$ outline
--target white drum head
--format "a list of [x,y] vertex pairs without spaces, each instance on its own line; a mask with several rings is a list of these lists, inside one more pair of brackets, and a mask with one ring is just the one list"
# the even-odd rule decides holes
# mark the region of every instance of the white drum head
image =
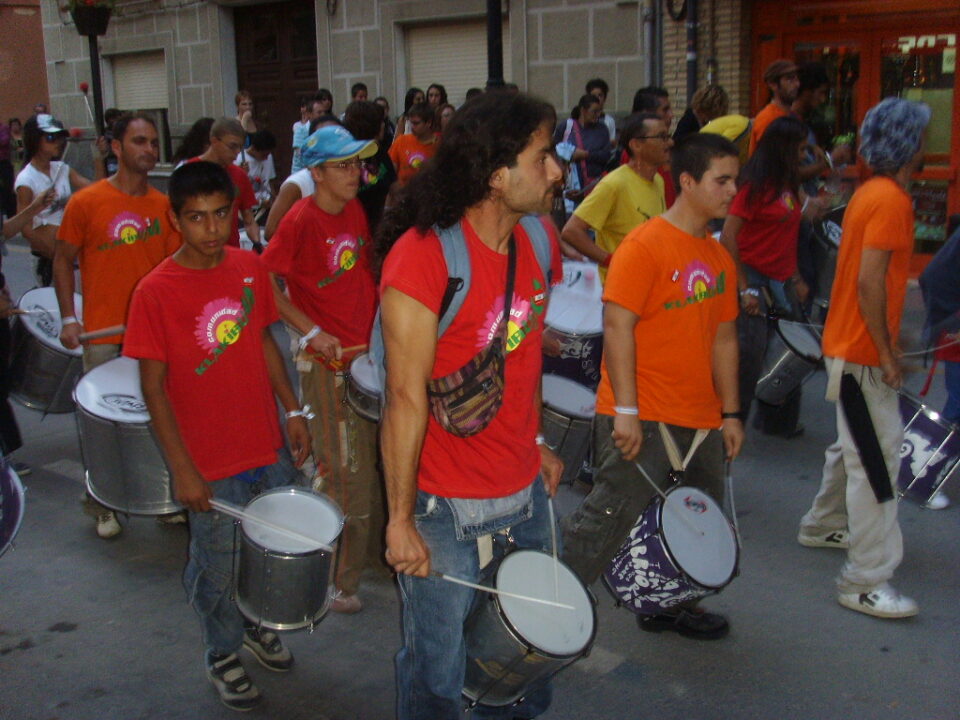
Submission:
[[273,525],[288,528],[298,534],[316,540],[310,543],[248,519],[242,520],[243,533],[251,540],[261,546],[280,553],[299,554],[315,551],[322,545],[331,545],[339,535],[343,524],[343,514],[334,502],[325,496],[303,489],[290,487],[267,492],[256,497],[245,506],[245,513],[250,516],[261,518]]
[[[574,611],[499,595],[499,603],[507,619],[529,644],[552,655],[566,657],[578,654],[586,648],[594,633],[593,611],[586,589],[572,571],[560,562],[555,563],[552,556],[538,551],[522,550],[511,553],[503,560],[497,572],[496,589],[573,606]],[[555,587],[560,589],[555,596]]]
[[563,281],[552,289],[545,324],[562,332],[583,335],[603,334],[602,309],[602,289],[596,264],[573,261],[563,261],[564,276]]
[[794,352],[798,352],[801,356],[815,362],[822,358],[821,342],[806,325],[789,321],[779,320],[777,324],[778,330],[786,343]]
[[151,420],[141,391],[138,360],[126,357],[118,357],[98,366],[81,377],[74,391],[74,398],[77,404],[89,413],[106,420],[127,424],[146,424]]
[[[18,309],[25,310],[28,314],[18,316],[26,329],[42,343],[63,353],[82,357],[82,348],[68,349],[61,344],[59,337],[62,328],[60,311],[54,287],[43,287],[29,290],[21,296],[17,304]],[[74,298],[75,309],[78,318],[82,318],[82,297],[75,293]]]
[[368,353],[364,353],[355,357],[350,366],[350,374],[357,386],[372,395],[379,396],[382,394],[382,388],[380,384],[378,370],[374,365],[372,359]]
[[704,492],[692,487],[680,486],[668,492],[666,501],[661,509],[661,528],[666,545],[677,564],[691,579],[708,588],[722,588],[731,578],[737,563],[737,542],[734,532],[718,504]]
[[591,419],[595,414],[596,394],[588,388],[565,377],[553,374],[544,374],[542,381],[542,395],[543,403],[566,417],[572,418]]

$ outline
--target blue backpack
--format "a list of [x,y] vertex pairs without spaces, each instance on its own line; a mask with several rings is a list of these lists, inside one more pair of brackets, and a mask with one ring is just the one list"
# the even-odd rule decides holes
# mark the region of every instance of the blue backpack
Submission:
[[[447,286],[441,303],[438,326],[438,338],[442,337],[454,321],[468,294],[471,282],[471,271],[469,254],[461,226],[459,221],[445,230],[434,225],[433,230],[440,239],[448,276]],[[538,215],[526,215],[520,219],[520,224],[530,239],[539,265],[546,281],[546,291],[548,294],[552,281],[551,259],[552,253],[550,238],[543,223]],[[381,403],[385,392],[386,363],[382,329],[381,313],[378,308],[372,330],[369,346],[368,355],[377,372]]]

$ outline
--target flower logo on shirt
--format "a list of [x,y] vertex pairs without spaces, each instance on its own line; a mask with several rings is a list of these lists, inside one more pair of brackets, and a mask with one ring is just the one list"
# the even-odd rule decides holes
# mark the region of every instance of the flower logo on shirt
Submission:
[[795,206],[795,202],[792,193],[784,192],[781,196],[781,201],[784,206],[790,212],[794,211]]
[[411,167],[418,170],[426,159],[426,156],[422,152],[417,151],[411,152],[408,156],[408,163]]
[[124,244],[129,245],[135,243],[140,234],[145,230],[146,224],[143,218],[131,212],[125,211],[116,216],[110,223],[109,232],[110,239],[119,240]]
[[694,260],[682,271],[677,273],[680,279],[680,289],[684,297],[681,299],[665,303],[665,309],[679,309],[689,305],[701,303],[725,292],[725,272],[721,272],[718,276],[714,276],[713,270],[700,260]]
[[195,331],[195,336],[200,347],[212,351],[222,344],[231,345],[238,339],[242,328],[240,322],[243,318],[244,312],[240,303],[230,298],[221,298],[207,303],[196,319],[197,323]]
[[317,284],[317,288],[322,288],[332,283],[345,273],[356,267],[360,257],[360,250],[365,244],[363,237],[356,237],[348,233],[341,233],[335,237],[326,239],[326,243],[332,246],[327,257],[327,264],[330,275],[319,280]]
[[[510,311],[506,333],[507,339],[506,348],[509,353],[518,347],[526,335],[530,332],[531,306],[528,300],[515,296],[513,306]],[[485,320],[478,331],[477,344],[478,348],[486,347],[500,331],[504,315],[504,299],[501,297],[496,300],[492,308],[487,312]]]

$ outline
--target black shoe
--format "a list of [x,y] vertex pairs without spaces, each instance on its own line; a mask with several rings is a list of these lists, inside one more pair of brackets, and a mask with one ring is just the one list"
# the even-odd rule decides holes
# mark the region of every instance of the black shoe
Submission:
[[703,640],[712,640],[724,638],[729,633],[729,624],[723,616],[698,609],[682,609],[676,613],[666,613],[649,616],[638,616],[637,621],[640,629],[649,632],[673,631],[683,636]]

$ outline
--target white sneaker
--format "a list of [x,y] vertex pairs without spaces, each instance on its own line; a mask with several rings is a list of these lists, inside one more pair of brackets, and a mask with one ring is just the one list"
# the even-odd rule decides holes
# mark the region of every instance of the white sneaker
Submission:
[[112,511],[105,511],[97,516],[96,521],[96,530],[99,537],[103,539],[108,539],[121,534],[122,528],[117,519],[116,514]]
[[813,535],[805,533],[801,528],[798,534],[797,539],[798,543],[806,547],[817,548],[830,548],[847,549],[849,546],[849,535],[847,530],[834,530],[819,534]]
[[942,491],[938,491],[925,503],[921,507],[932,510],[941,510],[950,506],[951,502],[948,496],[945,495]]
[[839,593],[838,602],[844,607],[873,616],[883,618],[901,618],[910,617],[918,614],[919,610],[917,603],[912,599],[902,595],[888,584],[884,584],[866,593]]

